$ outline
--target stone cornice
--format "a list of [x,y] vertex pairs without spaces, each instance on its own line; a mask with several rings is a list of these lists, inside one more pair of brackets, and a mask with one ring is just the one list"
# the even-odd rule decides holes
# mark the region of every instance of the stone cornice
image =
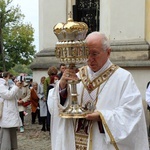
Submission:
[[119,51],[135,51],[139,50],[142,51],[149,50],[150,49],[150,45],[145,41],[141,40],[143,41],[137,41],[133,40],[135,41],[111,41],[111,47],[112,51],[116,52]]
[[150,68],[150,60],[145,60],[143,61],[112,61],[113,63],[121,67],[126,68]]
[[[150,68],[150,55],[149,57],[150,45],[145,41],[111,41],[111,46],[112,50],[110,59],[111,59],[113,63],[120,66],[120,67],[129,68],[134,68],[143,67]],[[33,62],[30,66],[31,69],[33,70],[37,70],[46,69],[51,66],[59,66],[59,58],[58,60],[55,56],[55,48],[47,49],[49,48],[42,50],[35,55],[35,58]]]
[[37,57],[43,57],[54,56],[55,58],[55,53],[54,49],[56,48],[47,49],[49,48],[45,49],[44,49],[37,53],[36,56]]

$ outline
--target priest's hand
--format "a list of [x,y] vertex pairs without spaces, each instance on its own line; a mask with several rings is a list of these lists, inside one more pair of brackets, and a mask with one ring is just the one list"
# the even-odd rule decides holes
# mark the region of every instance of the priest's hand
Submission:
[[73,69],[65,69],[65,70],[60,80],[60,81],[59,85],[61,89],[62,89],[66,88],[67,84],[68,79],[69,80],[74,80],[72,81],[76,80],[74,81],[78,80],[78,78],[76,74],[76,71]]
[[88,120],[95,121],[101,121],[100,115],[99,112],[94,112],[90,114],[88,114],[84,117]]

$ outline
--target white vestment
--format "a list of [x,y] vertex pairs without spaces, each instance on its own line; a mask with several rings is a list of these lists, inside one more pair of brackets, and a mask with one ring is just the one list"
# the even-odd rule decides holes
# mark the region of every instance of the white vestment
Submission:
[[[119,150],[149,150],[147,130],[143,108],[141,95],[135,83],[131,74],[127,71],[119,67],[106,81],[101,84],[98,93],[98,99],[96,104],[96,108],[95,110],[100,112],[101,116],[103,117],[102,122],[105,133],[100,133],[97,122],[93,122],[93,127],[90,133],[89,139],[87,145],[87,150],[117,150],[112,143],[113,142],[110,136],[110,133],[117,146]],[[48,100],[48,107],[51,114],[51,136],[52,150],[76,150],[75,145],[74,123],[73,119],[64,119],[59,116],[59,109],[64,109],[68,104],[68,100],[66,101],[65,106],[61,106],[59,102],[60,102],[59,89],[59,81],[55,88],[49,91]],[[81,92],[84,88],[83,98],[83,102],[91,99],[94,101],[96,98],[97,88],[88,95],[88,93],[81,81],[77,86],[77,93],[79,94],[78,99],[80,104],[81,96]],[[92,72],[87,66],[87,70],[89,74],[89,78],[92,79]],[[90,143],[90,137],[92,137],[92,141]]]

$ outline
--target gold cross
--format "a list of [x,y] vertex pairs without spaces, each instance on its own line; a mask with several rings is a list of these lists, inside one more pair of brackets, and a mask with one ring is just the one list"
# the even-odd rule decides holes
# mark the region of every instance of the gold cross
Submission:
[[68,17],[71,18],[72,18],[72,14],[71,10],[68,14]]

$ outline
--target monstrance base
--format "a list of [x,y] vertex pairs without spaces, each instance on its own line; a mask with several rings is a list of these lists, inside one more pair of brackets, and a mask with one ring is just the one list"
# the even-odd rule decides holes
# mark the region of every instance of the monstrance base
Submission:
[[61,112],[60,111],[60,115],[59,113],[60,117],[65,118],[85,118],[86,115],[93,112],[90,112],[92,111],[86,110],[82,107],[78,105],[74,105],[76,106],[72,105],[66,108],[66,109]]

